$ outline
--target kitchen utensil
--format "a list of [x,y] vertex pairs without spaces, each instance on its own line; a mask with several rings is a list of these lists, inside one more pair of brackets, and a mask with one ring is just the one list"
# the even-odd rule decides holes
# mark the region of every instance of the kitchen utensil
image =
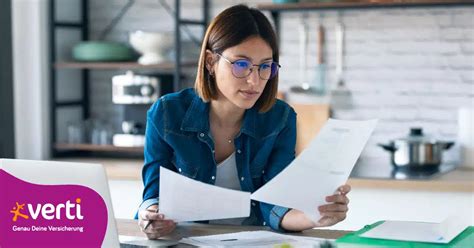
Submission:
[[299,30],[300,30],[300,52],[299,73],[300,85],[291,87],[289,91],[296,93],[302,93],[316,95],[320,95],[324,94],[325,68],[323,59],[324,33],[324,29],[322,25],[319,25],[318,32],[318,61],[315,76],[315,78],[310,82],[307,75],[308,71],[308,26],[305,20],[307,18],[303,17]]
[[302,88],[302,89],[307,90],[309,89],[309,85],[307,77],[307,71],[308,67],[307,63],[308,41],[308,26],[307,22],[303,18],[300,25],[300,74],[299,72],[300,80],[300,84]]
[[314,81],[314,92],[321,95],[325,93],[325,72],[326,68],[324,58],[324,48],[325,36],[324,27],[320,24],[318,28],[318,47],[317,62],[316,73]]
[[290,88],[291,91],[297,93],[310,93],[310,85],[308,81],[307,72],[308,68],[307,68],[308,34],[308,26],[303,16],[299,26],[299,63],[299,76],[300,86],[294,86]]
[[335,29],[336,37],[336,73],[337,83],[336,88],[331,91],[331,106],[338,109],[344,109],[351,108],[352,104],[352,100],[351,93],[345,85],[343,73],[344,59],[344,28],[343,23],[339,21],[336,25],[336,31]]
[[442,163],[442,152],[450,148],[454,145],[454,142],[450,142],[440,141],[424,135],[422,128],[411,128],[408,136],[390,141],[389,144],[377,144],[391,153],[391,161],[392,165],[398,168],[406,167],[412,168],[425,169],[435,167]]

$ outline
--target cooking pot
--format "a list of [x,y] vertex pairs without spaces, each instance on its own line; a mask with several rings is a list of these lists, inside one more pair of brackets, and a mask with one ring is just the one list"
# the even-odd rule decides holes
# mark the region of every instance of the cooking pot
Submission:
[[423,169],[429,167],[436,167],[442,163],[442,152],[448,149],[454,145],[454,142],[439,141],[424,135],[422,128],[411,128],[408,136],[390,141],[390,144],[377,144],[391,153],[391,164],[397,168],[418,168]]

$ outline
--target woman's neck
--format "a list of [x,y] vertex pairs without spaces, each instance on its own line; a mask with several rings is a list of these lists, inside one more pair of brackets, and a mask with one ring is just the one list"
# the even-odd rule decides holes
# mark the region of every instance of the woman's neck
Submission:
[[230,102],[226,101],[215,100],[211,100],[210,107],[210,115],[209,117],[212,122],[219,127],[230,128],[240,127],[246,109],[239,108]]

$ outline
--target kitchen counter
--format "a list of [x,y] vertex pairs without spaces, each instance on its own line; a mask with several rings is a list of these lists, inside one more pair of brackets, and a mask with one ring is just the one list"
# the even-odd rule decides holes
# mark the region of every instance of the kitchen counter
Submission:
[[141,180],[141,171],[143,164],[143,160],[138,159],[116,158],[86,158],[83,157],[79,158],[59,158],[55,160],[58,161],[74,162],[83,163],[95,163],[102,164],[106,171],[107,177],[111,180]]
[[[420,180],[416,179],[407,179],[403,180],[387,179],[361,178],[357,178],[351,177],[348,182],[353,188],[375,188],[379,189],[383,188],[387,189],[410,190],[420,190],[442,192],[447,192],[451,191],[458,192],[474,192],[474,170],[469,170],[460,168],[446,173],[433,178]],[[107,175],[110,180],[141,180],[141,169],[144,161],[135,159],[87,158],[63,158],[57,160],[72,162],[95,163],[100,163],[105,167]]]
[[409,190],[417,190],[443,192],[455,191],[456,192],[474,192],[474,170],[461,169],[457,169],[455,164],[449,163],[444,163],[439,166],[433,167],[434,166],[419,167],[414,169],[400,168],[395,168],[390,164],[389,159],[379,158],[373,159],[359,159],[351,174],[349,182],[353,187],[360,188],[371,188]]
[[370,188],[408,190],[417,190],[449,192],[449,191],[462,192],[474,192],[474,170],[456,169],[455,170],[428,180],[422,180],[408,179],[404,180],[386,179],[360,178],[350,178],[348,182],[353,188]]

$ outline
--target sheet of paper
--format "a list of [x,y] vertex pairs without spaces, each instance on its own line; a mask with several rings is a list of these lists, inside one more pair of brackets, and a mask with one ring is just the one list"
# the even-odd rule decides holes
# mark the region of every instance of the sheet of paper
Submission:
[[408,241],[428,242],[433,243],[448,243],[465,229],[469,225],[461,218],[455,217],[457,218],[449,218],[445,221],[441,223],[418,222],[402,221],[386,221],[380,225],[360,235],[360,237],[397,240]]
[[120,246],[121,248],[134,247],[169,247],[180,244],[179,243],[179,241],[171,240],[166,240],[162,239],[156,240],[150,240],[144,237],[132,236],[119,235]]
[[376,125],[378,120],[360,121],[346,121],[329,119],[317,136],[313,139],[309,145],[290,165],[274,178],[251,195],[252,199],[277,205],[297,209],[303,211],[314,221],[318,221],[320,217],[317,207],[326,204],[325,197],[334,194],[338,187],[346,183],[352,169]]
[[328,242],[328,240],[318,238],[294,236],[290,235],[285,235],[268,231],[246,231],[244,232],[231,233],[225,234],[204,236],[184,238],[179,242],[202,247],[222,247],[226,246],[239,247],[273,247],[276,245],[288,244],[294,247],[319,247],[319,243]]
[[165,218],[174,220],[175,222],[192,221],[247,217],[250,215],[250,193],[246,192],[227,189],[207,184],[188,178],[163,167],[160,167],[160,196],[159,205],[160,213],[164,214]]

